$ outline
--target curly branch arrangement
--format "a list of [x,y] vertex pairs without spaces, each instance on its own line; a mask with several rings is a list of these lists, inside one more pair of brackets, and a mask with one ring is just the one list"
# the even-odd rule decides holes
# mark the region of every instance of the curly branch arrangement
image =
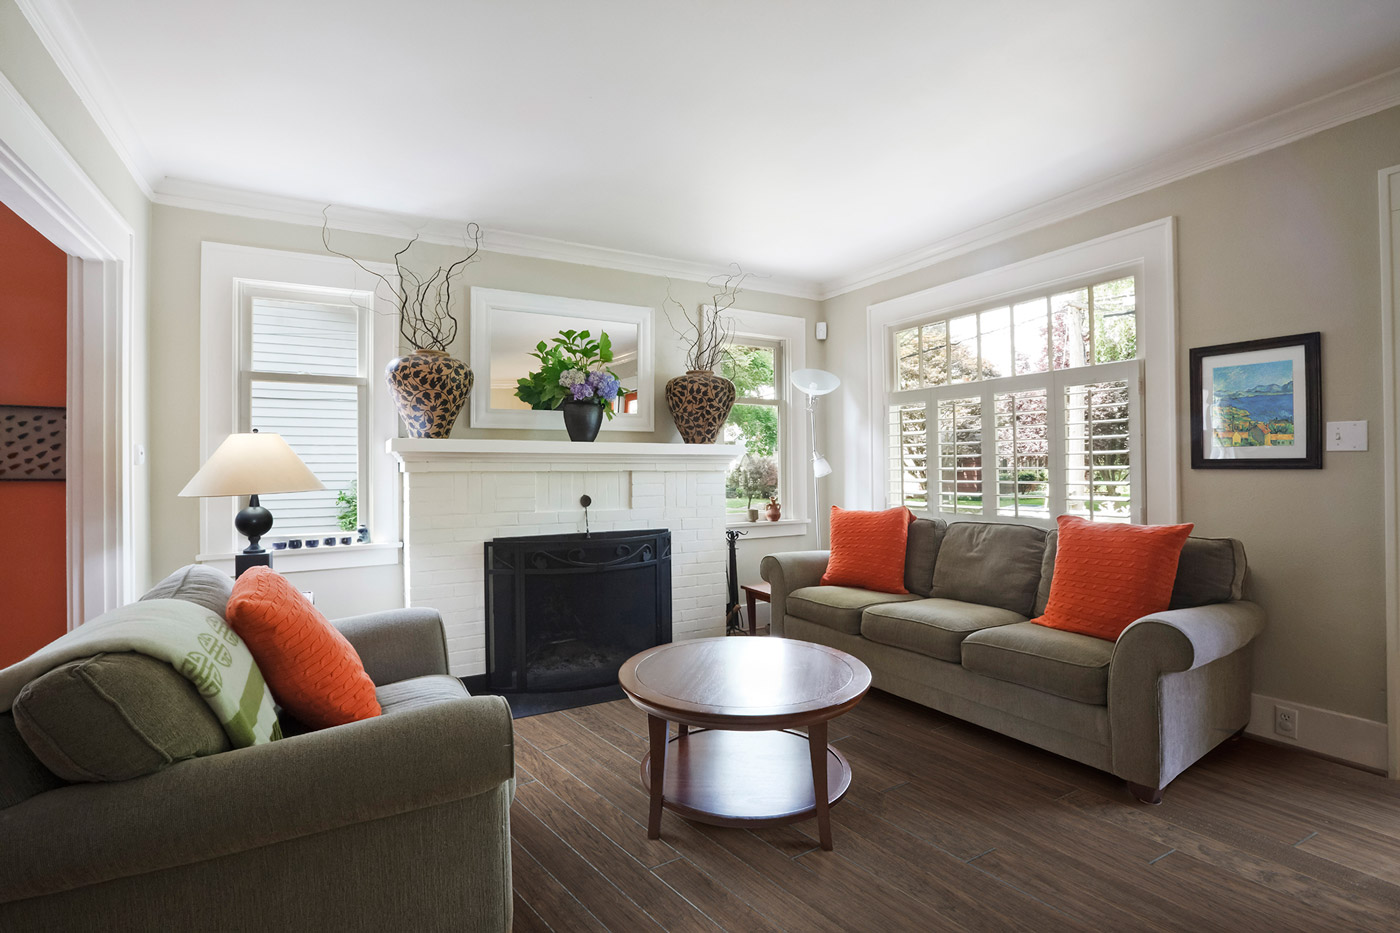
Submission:
[[466,256],[446,267],[439,267],[426,279],[404,265],[403,258],[420,238],[416,235],[393,256],[397,281],[368,268],[358,260],[331,247],[329,239],[328,206],[323,212],[322,240],[326,250],[333,255],[352,261],[362,270],[376,277],[392,296],[398,311],[400,333],[404,341],[415,349],[446,351],[456,337],[459,322],[451,310],[453,278],[477,259],[481,248],[482,233],[479,224],[469,223],[466,230],[466,238],[470,251]]
[[[666,300],[662,303],[669,321],[687,347],[686,360],[688,369],[692,371],[718,371],[732,337],[733,322],[723,315],[733,306],[743,283],[754,273],[744,271],[738,263],[732,263],[729,271],[711,277],[706,283],[715,293],[710,304],[700,306],[693,314],[679,301],[671,295],[669,278]],[[676,323],[669,306],[674,306],[685,320],[687,327],[683,331]]]

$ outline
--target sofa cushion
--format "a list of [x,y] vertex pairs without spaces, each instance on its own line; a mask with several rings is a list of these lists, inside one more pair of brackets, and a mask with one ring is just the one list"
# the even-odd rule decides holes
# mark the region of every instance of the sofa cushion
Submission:
[[861,627],[861,613],[871,605],[916,600],[920,598],[915,594],[898,595],[844,586],[813,586],[795,589],[787,597],[786,610],[789,614],[846,634],[859,635]]
[[961,662],[961,643],[970,634],[985,628],[1027,621],[1025,616],[995,607],[938,598],[930,598],[910,602],[881,604],[866,609],[862,615],[861,634],[869,640],[953,663]]
[[1189,608],[1243,598],[1243,585],[1247,570],[1247,563],[1242,543],[1232,538],[1189,537],[1182,549],[1170,602],[1170,609]]
[[227,616],[227,605],[233,589],[233,579],[221,571],[204,565],[192,564],[181,568],[168,576],[142,596],[140,600],[169,599],[179,599],[199,605],[215,613],[222,619]]
[[376,694],[384,716],[434,705],[445,700],[465,698],[470,696],[461,679],[446,675],[424,675],[377,687]]
[[125,780],[152,773],[180,760],[223,752],[231,747],[226,732],[192,683],[167,663],[139,653],[104,653],[63,664],[24,686],[13,705],[15,724],[32,752],[49,770],[64,780],[89,782]]
[[[1181,551],[1169,609],[1189,608],[1243,598],[1243,586],[1247,573],[1247,561],[1242,542],[1231,538],[1189,537]],[[1058,543],[1058,531],[1052,531],[1047,540],[1040,581],[1033,616],[1043,615],[1048,601]]]
[[65,782],[43,765],[23,740],[10,713],[2,713],[0,717],[0,810],[13,806],[41,793],[64,786]]
[[1107,705],[1108,671],[1115,643],[1095,637],[1057,630],[1030,621],[980,630],[968,636],[962,644],[962,666],[967,670],[1003,681],[1014,683],[1080,702],[1097,705]]
[[996,607],[1030,617],[1040,579],[1047,530],[1026,525],[1006,523],[956,522],[949,525],[938,552],[933,578],[931,596]]
[[938,553],[948,527],[947,523],[940,519],[917,519],[908,527],[904,577],[905,590],[923,597],[931,596],[934,572]]
[[894,594],[907,594],[904,584],[908,528],[914,519],[911,511],[902,506],[881,511],[846,510],[833,506],[830,513],[830,534],[831,546],[827,567],[820,580],[820,584],[856,587]]

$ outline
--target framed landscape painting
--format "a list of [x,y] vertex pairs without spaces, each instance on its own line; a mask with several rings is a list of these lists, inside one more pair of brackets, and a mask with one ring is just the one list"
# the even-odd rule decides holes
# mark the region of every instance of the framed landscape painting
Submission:
[[1310,333],[1192,349],[1190,353],[1190,385],[1193,469],[1231,468],[1321,469],[1322,465],[1322,439],[1320,365],[1320,331]]

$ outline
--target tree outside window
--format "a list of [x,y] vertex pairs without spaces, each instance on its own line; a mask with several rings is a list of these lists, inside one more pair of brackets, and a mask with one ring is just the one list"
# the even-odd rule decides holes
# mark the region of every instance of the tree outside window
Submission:
[[727,352],[721,368],[722,374],[736,385],[736,401],[724,428],[724,443],[741,445],[746,453],[733,463],[726,480],[727,512],[734,518],[744,517],[749,509],[780,493],[780,423],[784,392],[778,380],[779,350],[777,345],[734,344]]

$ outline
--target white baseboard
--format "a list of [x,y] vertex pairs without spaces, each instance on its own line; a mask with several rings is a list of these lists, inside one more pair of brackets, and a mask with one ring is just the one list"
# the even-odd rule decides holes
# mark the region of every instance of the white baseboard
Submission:
[[[1386,724],[1288,700],[1254,694],[1252,699],[1250,720],[1245,733],[1280,744],[1293,746],[1370,769],[1385,772],[1388,762],[1388,740]],[[1281,735],[1275,731],[1275,706],[1283,706],[1297,711],[1296,737]]]

